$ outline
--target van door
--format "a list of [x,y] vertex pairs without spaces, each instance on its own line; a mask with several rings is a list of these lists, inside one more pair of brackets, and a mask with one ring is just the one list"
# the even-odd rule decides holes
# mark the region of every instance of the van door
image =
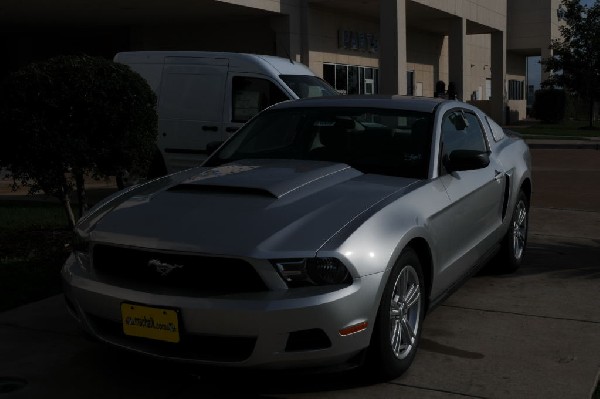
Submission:
[[207,157],[206,145],[211,142],[225,140],[222,117],[228,66],[228,60],[221,58],[177,57],[166,57],[163,72],[158,105],[159,121],[159,142],[169,173],[195,166]]
[[227,91],[223,116],[225,123],[225,132],[228,137],[236,131],[247,121],[259,112],[268,107],[279,102],[291,99],[293,97],[279,83],[263,75],[258,74],[230,73],[228,78]]

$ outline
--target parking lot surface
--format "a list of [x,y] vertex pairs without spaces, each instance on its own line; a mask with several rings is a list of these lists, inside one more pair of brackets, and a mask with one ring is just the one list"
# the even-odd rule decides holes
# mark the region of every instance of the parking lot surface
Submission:
[[[79,332],[65,310],[61,295],[0,314],[0,398],[148,398],[168,399],[249,397],[258,398],[590,398],[600,371],[600,184],[600,151],[589,149],[533,149],[534,189],[530,225],[529,246],[524,265],[516,274],[500,275],[483,272],[471,279],[442,305],[429,314],[425,322],[421,345],[414,364],[404,376],[386,383],[371,383],[352,373],[317,375],[298,373],[256,373],[206,370],[151,359],[117,351],[86,340]],[[11,382],[24,387],[3,394]]]

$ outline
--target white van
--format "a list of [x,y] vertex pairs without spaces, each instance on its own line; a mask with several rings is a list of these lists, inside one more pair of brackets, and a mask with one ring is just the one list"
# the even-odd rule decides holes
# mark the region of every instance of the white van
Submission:
[[158,98],[159,133],[158,144],[160,152],[154,165],[152,174],[170,173],[197,165],[208,156],[207,144],[225,140],[245,122],[264,108],[283,100],[338,94],[333,88],[316,76],[303,64],[279,57],[237,53],[190,51],[140,51],[118,53],[113,60],[127,65],[146,79]]

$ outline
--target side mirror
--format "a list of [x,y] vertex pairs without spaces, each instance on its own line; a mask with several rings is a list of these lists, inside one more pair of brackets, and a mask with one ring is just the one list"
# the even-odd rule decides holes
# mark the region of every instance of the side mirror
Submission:
[[444,156],[443,163],[448,172],[456,171],[475,170],[485,168],[490,164],[489,153],[475,150],[456,150]]
[[206,147],[207,155],[210,155],[214,153],[224,142],[225,141],[215,141],[208,143]]

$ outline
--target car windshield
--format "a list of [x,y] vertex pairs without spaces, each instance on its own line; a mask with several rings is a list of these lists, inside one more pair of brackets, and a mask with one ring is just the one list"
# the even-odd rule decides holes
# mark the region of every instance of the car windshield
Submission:
[[280,75],[280,77],[294,92],[299,98],[317,97],[338,95],[339,93],[327,83],[323,80],[315,76],[305,75]]
[[430,157],[433,113],[398,110],[363,108],[342,108],[324,107],[322,108],[290,108],[267,111],[259,115],[245,126],[216,153],[207,160],[204,166],[214,166],[242,159],[288,159],[315,160],[345,163],[363,172],[415,178],[427,178]]

